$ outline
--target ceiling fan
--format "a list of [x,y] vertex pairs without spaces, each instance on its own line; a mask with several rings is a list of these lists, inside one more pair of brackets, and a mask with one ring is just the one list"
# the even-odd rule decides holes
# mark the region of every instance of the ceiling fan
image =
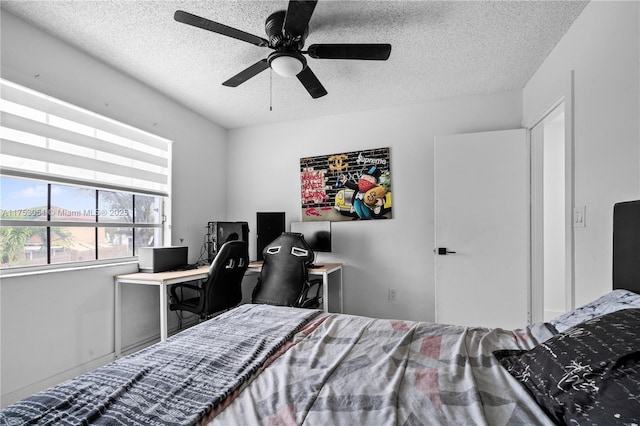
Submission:
[[304,44],[308,34],[308,24],[318,0],[308,1],[290,0],[287,10],[283,10],[272,13],[266,20],[265,29],[268,39],[263,38],[180,10],[175,12],[174,19],[179,22],[204,29],[262,47],[267,47],[273,50],[266,58],[259,61],[222,83],[225,87],[236,87],[268,68],[285,77],[291,77],[295,75],[312,97],[317,99],[328,93],[309,67],[303,53],[315,59],[387,60],[390,56],[391,44],[312,44],[303,52]]

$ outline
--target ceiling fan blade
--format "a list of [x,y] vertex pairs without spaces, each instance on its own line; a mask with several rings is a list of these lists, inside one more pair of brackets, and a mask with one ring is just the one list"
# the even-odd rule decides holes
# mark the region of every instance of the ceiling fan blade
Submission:
[[285,32],[292,35],[301,36],[305,34],[310,19],[317,4],[317,0],[309,1],[290,0],[288,6],[285,18],[284,27]]
[[310,57],[318,59],[345,59],[368,60],[387,60],[391,52],[391,44],[314,44],[309,47],[307,52]]
[[318,98],[323,96],[327,94],[327,92],[318,79],[307,65],[297,76],[298,80],[302,83],[313,99]]
[[236,87],[241,84],[268,68],[269,66],[267,59],[263,59],[254,64],[222,83],[225,86],[232,87]]
[[261,47],[270,45],[268,41],[258,36],[230,27],[192,14],[184,11],[179,10],[174,13],[174,19],[179,22],[197,27],[253,44]]

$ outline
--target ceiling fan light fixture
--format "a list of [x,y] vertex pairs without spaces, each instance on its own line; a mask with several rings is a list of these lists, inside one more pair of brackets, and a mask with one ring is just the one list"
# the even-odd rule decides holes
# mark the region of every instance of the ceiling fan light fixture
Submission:
[[279,75],[285,77],[293,77],[300,73],[306,67],[306,62],[302,56],[293,52],[274,52],[269,57],[269,66]]

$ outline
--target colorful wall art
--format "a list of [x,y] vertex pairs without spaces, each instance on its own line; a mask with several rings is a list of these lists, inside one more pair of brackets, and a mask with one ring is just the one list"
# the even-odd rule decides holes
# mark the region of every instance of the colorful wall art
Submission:
[[323,220],[335,221],[392,219],[392,206],[390,160],[390,149],[387,147],[312,157],[300,158],[301,194],[302,221]]

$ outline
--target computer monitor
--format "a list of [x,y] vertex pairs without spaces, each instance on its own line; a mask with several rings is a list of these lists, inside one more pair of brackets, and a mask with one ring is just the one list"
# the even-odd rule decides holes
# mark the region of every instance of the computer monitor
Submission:
[[301,221],[299,222],[291,222],[291,232],[300,233],[302,234],[305,240],[313,251],[318,252],[331,252],[332,248],[331,243],[331,221]]

